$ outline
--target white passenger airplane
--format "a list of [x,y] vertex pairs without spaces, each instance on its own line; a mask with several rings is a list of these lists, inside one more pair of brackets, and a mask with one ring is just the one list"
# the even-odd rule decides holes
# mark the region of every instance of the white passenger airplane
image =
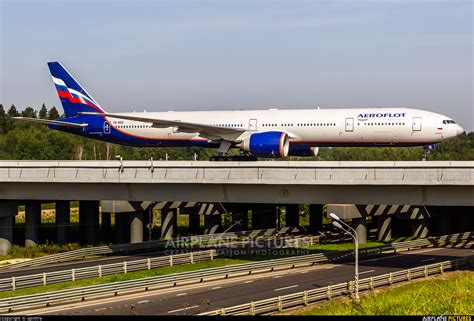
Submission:
[[[463,128],[447,116],[427,111],[407,108],[374,108],[340,109],[243,110],[221,111],[116,113],[106,113],[86,90],[81,86],[59,62],[48,63],[58,95],[67,117],[56,121],[31,118],[17,117],[19,119],[44,123],[50,128],[108,142],[133,146],[164,147],[195,147],[218,148],[220,156],[211,160],[271,158],[280,158],[290,156],[315,156],[320,146],[428,146],[447,140],[463,133]],[[230,148],[239,148],[244,156],[233,158],[225,157]]]

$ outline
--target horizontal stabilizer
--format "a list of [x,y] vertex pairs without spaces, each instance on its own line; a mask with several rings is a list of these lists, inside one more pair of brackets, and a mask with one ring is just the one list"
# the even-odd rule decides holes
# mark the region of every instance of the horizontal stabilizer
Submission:
[[83,123],[81,124],[68,122],[56,120],[51,120],[34,118],[24,117],[13,117],[13,119],[26,121],[40,123],[48,125],[54,125],[67,127],[78,128],[83,128],[88,126],[88,124]]

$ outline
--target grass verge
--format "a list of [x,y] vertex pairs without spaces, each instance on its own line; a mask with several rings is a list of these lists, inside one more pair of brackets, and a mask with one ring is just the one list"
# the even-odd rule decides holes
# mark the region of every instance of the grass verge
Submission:
[[188,264],[178,265],[171,267],[164,267],[148,270],[132,272],[125,274],[112,275],[99,278],[99,277],[68,282],[59,283],[23,289],[21,289],[14,291],[0,292],[0,298],[4,298],[45,292],[61,290],[84,286],[95,285],[108,283],[156,276],[174,273],[184,272],[229,265],[249,262],[248,260],[240,259],[216,259],[211,261],[206,261],[193,264]]
[[62,245],[54,244],[40,244],[34,247],[27,248],[23,246],[15,245],[12,246],[12,251],[9,255],[0,256],[0,260],[5,260],[19,258],[34,258],[69,251],[80,249],[81,245],[78,243],[71,243]]
[[[309,250],[322,252],[329,251],[337,251],[354,250],[355,246],[352,242],[348,243],[331,243],[315,244],[311,246],[305,247],[303,248]],[[369,241],[365,244],[361,244],[360,243],[359,248],[363,248],[379,246],[386,245],[387,243],[380,242],[374,241]]]
[[317,305],[283,313],[294,315],[474,315],[474,271],[457,271],[447,273],[442,276],[434,276],[427,279],[417,280],[410,283],[395,285],[391,287],[363,293],[359,304],[348,298],[339,298]]

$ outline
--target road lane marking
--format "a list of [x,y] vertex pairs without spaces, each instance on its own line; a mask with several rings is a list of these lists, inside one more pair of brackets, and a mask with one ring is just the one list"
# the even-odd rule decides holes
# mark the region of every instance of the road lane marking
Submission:
[[293,286],[289,286],[281,288],[276,289],[273,291],[279,291],[291,288],[297,287],[300,285],[291,285]]
[[183,296],[188,294],[186,293],[180,293],[175,296]]
[[437,259],[435,258],[430,258],[426,259],[420,261],[422,262],[431,261]]
[[223,287],[219,286],[218,286],[211,288],[213,290],[220,289]]
[[255,281],[252,280],[247,281],[243,282],[245,283],[248,284],[246,283],[251,283]]
[[137,304],[140,304],[147,303],[150,301],[148,300],[144,300],[142,301],[138,301]]
[[300,272],[300,274],[304,274],[310,272],[308,271],[304,271]]
[[94,310],[97,311],[95,312],[105,310],[108,308],[99,308]]
[[197,306],[199,305],[194,305],[194,306],[183,308],[169,311],[166,313],[173,313],[177,312],[191,309],[199,307]]
[[359,272],[359,274],[363,274],[373,272],[376,270],[369,270],[367,271]]
[[274,279],[284,277],[281,275],[277,275],[279,276],[275,276],[273,277]]

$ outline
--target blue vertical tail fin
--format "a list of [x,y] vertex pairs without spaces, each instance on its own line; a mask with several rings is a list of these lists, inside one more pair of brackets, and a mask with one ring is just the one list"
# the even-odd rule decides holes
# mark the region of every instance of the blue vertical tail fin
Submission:
[[103,113],[105,112],[86,90],[82,87],[66,69],[62,66],[60,62],[49,62],[48,65],[50,71],[59,97],[67,117],[74,117],[80,112],[98,112]]

